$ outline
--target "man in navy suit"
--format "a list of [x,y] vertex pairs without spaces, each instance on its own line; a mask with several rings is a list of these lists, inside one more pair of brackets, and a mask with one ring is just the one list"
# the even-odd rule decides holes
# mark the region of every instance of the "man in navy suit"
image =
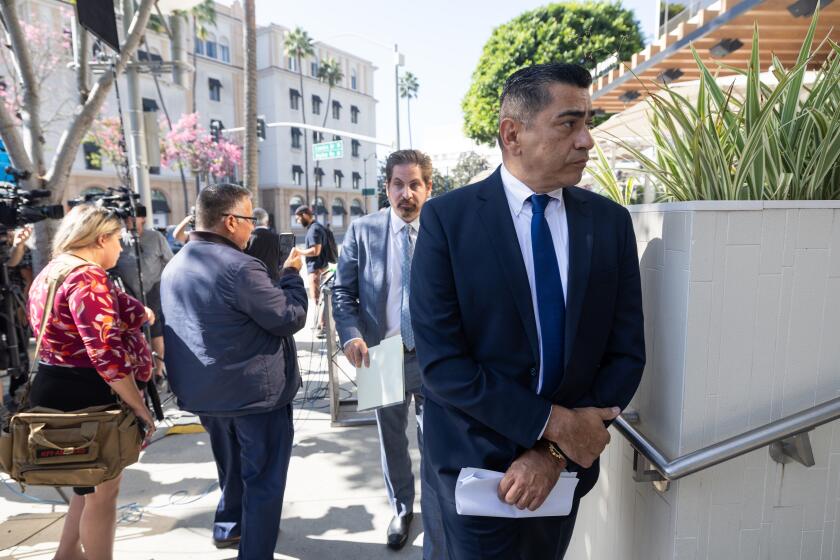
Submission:
[[[592,116],[589,72],[576,64],[545,64],[522,69],[509,77],[501,97],[499,135],[503,164],[489,178],[429,201],[424,209],[412,268],[411,317],[426,400],[424,426],[426,458],[423,475],[437,492],[450,559],[562,559],[570,540],[580,498],[592,488],[598,478],[598,458],[610,439],[606,426],[628,404],[638,386],[645,362],[640,277],[635,238],[629,212],[606,198],[577,187],[594,141],[589,132]],[[499,485],[498,498],[521,509],[538,509],[564,470],[577,471],[580,480],[569,516],[516,519],[457,515],[454,492],[459,470],[465,467],[479,467],[506,473]]]

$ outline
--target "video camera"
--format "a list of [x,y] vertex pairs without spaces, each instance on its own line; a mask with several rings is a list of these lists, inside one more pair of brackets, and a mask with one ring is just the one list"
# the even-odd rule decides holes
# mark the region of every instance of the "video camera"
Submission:
[[41,221],[45,219],[61,219],[64,215],[63,205],[36,205],[37,200],[50,197],[52,193],[48,190],[23,190],[18,187],[18,182],[29,178],[29,172],[23,172],[8,166],[4,171],[14,178],[15,183],[0,182],[0,228],[12,228]]
[[73,207],[82,204],[91,204],[111,210],[119,217],[123,219],[131,217],[146,217],[146,208],[137,204],[141,196],[127,187],[122,186],[118,187],[109,187],[106,192],[90,193],[68,201],[68,206]]

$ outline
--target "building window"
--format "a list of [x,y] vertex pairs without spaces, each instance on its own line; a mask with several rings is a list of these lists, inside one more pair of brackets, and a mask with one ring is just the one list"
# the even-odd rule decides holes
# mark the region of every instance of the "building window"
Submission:
[[152,215],[153,225],[156,227],[166,227],[168,224],[168,218],[171,212],[168,202],[164,193],[158,190],[151,190],[152,202]]
[[312,113],[316,115],[321,115],[321,108],[322,102],[321,98],[317,95],[312,95]]
[[221,91],[222,85],[220,81],[213,78],[209,78],[208,82],[209,86],[209,92],[210,100],[212,101],[221,102]]
[[102,170],[102,158],[100,148],[95,142],[84,142],[83,147],[85,164],[85,168],[91,170]]
[[290,97],[290,106],[292,110],[299,110],[300,106],[300,100],[301,94],[295,89],[289,89]]
[[299,149],[301,148],[301,139],[302,133],[301,129],[296,127],[291,128],[291,132],[292,148]]
[[342,137],[338,135],[333,135],[332,141],[341,141],[342,139]]
[[318,61],[312,61],[310,67],[311,72],[311,76],[316,77],[318,76],[319,66],[319,65]]
[[293,72],[297,72],[297,59],[293,57],[290,57],[286,60],[288,60],[287,68],[291,71]]
[[352,157],[357,158],[359,157],[360,146],[360,142],[356,140],[352,140],[351,147],[351,153]]
[[297,185],[302,185],[303,181],[303,170],[301,166],[297,165],[292,165],[292,175],[293,183]]
[[230,49],[226,38],[221,38],[219,44],[219,52],[220,58],[223,62],[230,63]]
[[205,43],[205,53],[207,57],[212,58],[217,58],[217,46],[216,39],[215,35],[209,34]]
[[357,85],[358,87],[357,73],[355,69],[351,69],[351,89],[356,90],[358,89]]
[[337,120],[340,119],[340,111],[342,106],[339,102],[334,100],[332,103],[332,117]]
[[321,167],[316,167],[314,171],[314,178],[315,186],[319,188],[323,186],[323,181],[324,171]]
[[359,190],[361,182],[361,175],[357,172],[353,172],[352,175],[352,188],[355,190]]
[[358,123],[359,111],[360,113],[359,108],[353,105],[352,107],[351,105],[351,123],[356,124]]
[[137,53],[137,57],[139,61],[148,62],[154,62],[158,63],[163,62],[162,56],[157,52],[153,50],[151,53],[144,50],[138,49]]
[[334,173],[334,181],[336,188],[342,188],[343,172],[340,170],[335,170]]
[[313,132],[313,143],[322,143],[324,140],[324,136],[322,132],[314,131]]
[[195,43],[195,50],[196,54],[203,55],[204,55],[205,51],[205,42],[201,39],[197,37],[196,36]]

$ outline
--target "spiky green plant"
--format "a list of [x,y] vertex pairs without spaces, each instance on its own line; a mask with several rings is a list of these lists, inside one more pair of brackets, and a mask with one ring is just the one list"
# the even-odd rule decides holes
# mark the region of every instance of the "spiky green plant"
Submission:
[[803,86],[806,69],[813,56],[825,43],[812,50],[818,17],[817,11],[804,38],[795,67],[786,69],[775,55],[770,69],[778,84],[770,85],[761,82],[758,27],[754,30],[750,63],[747,70],[736,70],[746,78],[745,96],[741,99],[719,86],[709,69],[692,48],[701,75],[697,100],[693,102],[667,86],[649,96],[646,101],[650,106],[655,155],[648,156],[635,146],[619,139],[617,143],[635,157],[658,185],[663,200],[677,201],[698,200],[823,200],[840,198],[840,46],[828,39],[829,55],[817,71],[815,82]]
[[601,148],[599,144],[595,144],[596,155],[587,171],[601,188],[602,194],[614,201],[622,205],[627,205],[632,204],[635,192],[634,177],[629,177],[626,183],[622,185],[618,179],[607,157]]

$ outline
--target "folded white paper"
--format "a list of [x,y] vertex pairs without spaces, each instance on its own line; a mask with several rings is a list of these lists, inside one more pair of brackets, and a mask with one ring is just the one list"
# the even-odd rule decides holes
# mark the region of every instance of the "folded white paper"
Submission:
[[370,367],[357,368],[356,372],[358,399],[357,410],[361,411],[378,408],[405,401],[404,364],[403,343],[400,334],[381,341],[379,345],[369,348]]
[[501,501],[498,496],[498,486],[505,473],[475,468],[462,468],[457,481],[455,490],[456,510],[459,515],[466,515],[513,518],[564,516],[570,514],[575,490],[578,482],[577,474],[564,471],[541,507],[534,511],[526,509],[521,510],[515,506]]

